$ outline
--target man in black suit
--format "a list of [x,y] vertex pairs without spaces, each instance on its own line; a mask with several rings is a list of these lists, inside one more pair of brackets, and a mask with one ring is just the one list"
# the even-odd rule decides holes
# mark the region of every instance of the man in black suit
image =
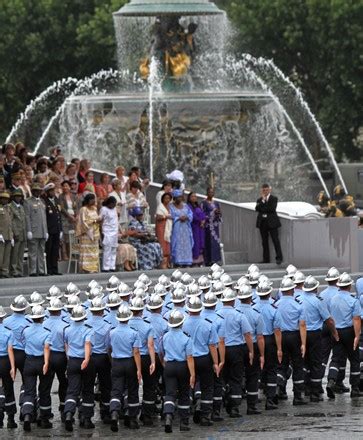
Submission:
[[269,234],[271,236],[274,246],[276,254],[276,263],[280,265],[283,259],[281,247],[278,234],[278,230],[281,226],[279,218],[276,212],[278,198],[271,194],[271,186],[263,183],[261,191],[262,196],[257,201],[255,210],[258,212],[256,227],[260,229],[262,239],[263,251],[263,263],[270,263]]

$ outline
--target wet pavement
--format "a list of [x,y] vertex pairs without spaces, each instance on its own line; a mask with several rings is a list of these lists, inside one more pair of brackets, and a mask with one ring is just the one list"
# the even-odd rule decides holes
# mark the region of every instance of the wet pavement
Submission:
[[[131,439],[174,438],[178,439],[187,438],[214,440],[245,439],[287,440],[334,439],[344,440],[363,439],[363,398],[351,400],[349,394],[337,395],[335,401],[326,400],[318,404],[311,404],[301,407],[292,407],[292,396],[290,387],[288,401],[280,402],[278,410],[270,411],[262,411],[262,415],[252,416],[245,415],[246,409],[246,401],[242,402],[241,411],[242,417],[238,419],[231,419],[226,416],[224,421],[215,424],[210,428],[203,428],[191,422],[191,431],[186,433],[179,433],[178,420],[175,420],[173,434],[165,434],[162,423],[158,420],[153,428],[145,428],[141,426],[139,430],[135,431],[128,430],[121,425],[118,433],[112,433],[108,425],[103,425],[99,420],[98,409],[94,418],[96,426],[95,430],[86,430],[79,428],[77,422],[73,433],[66,432],[60,420],[59,413],[55,410],[58,406],[58,398],[56,394],[52,394],[52,400],[55,416],[53,420],[53,430],[43,430],[32,425],[32,433],[25,433],[20,424],[16,430],[0,429],[0,439],[25,439],[48,438],[65,439],[69,438],[92,439],[109,439],[124,438]],[[19,392],[19,377],[16,381],[16,392]],[[261,410],[264,404],[260,404]]]

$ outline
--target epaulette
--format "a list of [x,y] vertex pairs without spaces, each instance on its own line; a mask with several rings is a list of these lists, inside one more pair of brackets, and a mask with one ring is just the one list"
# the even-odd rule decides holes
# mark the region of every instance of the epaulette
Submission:
[[188,337],[190,337],[190,335],[184,331],[182,332]]
[[316,297],[321,301],[324,301],[322,300],[324,299],[319,296]]
[[143,318],[143,321],[149,324],[150,324],[150,322],[147,318]]
[[49,332],[51,332],[51,330],[43,326],[43,328]]
[[225,319],[223,316],[217,313],[216,314],[217,316],[222,319]]
[[165,308],[169,310],[170,310],[173,308],[169,306],[170,302],[169,304],[165,305]]
[[163,318],[167,323],[168,321],[168,320],[164,315]]
[[128,327],[130,328],[136,332],[138,332],[138,330],[131,326]]
[[61,320],[66,323],[68,324],[68,323],[65,318],[66,317],[62,317]]
[[5,326],[4,327],[4,328],[10,331],[12,331],[9,327]]
[[33,322],[31,319],[27,318],[26,319],[31,325]]
[[93,328],[92,325],[85,323],[84,325],[88,328],[92,329]]
[[253,308],[251,309],[253,310],[257,313],[260,314],[260,311],[257,310]]
[[271,304],[272,307],[276,309],[278,309],[278,308],[275,304],[274,302],[273,304]]
[[212,324],[214,323],[209,319],[207,318],[204,318],[205,320],[206,321]]
[[298,298],[294,298],[295,301],[300,305],[302,305],[302,302],[299,301]]

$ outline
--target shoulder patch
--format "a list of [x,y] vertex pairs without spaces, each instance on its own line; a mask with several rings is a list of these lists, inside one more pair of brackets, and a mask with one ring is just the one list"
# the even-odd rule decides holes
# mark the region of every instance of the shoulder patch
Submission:
[[319,297],[321,296],[316,296],[318,300],[323,301],[323,298]]
[[131,326],[128,327],[131,328],[133,331],[138,332],[138,330]]
[[275,304],[277,303],[275,303],[271,304],[272,307],[276,309],[278,309],[277,305]]
[[143,321],[146,323],[150,324],[150,322],[147,318],[143,318]]
[[26,318],[26,322],[27,321],[32,324],[33,322],[30,318]]
[[190,336],[187,332],[183,331],[183,332],[186,336],[190,338]]
[[205,320],[206,321],[212,324],[213,323],[210,319],[206,318],[204,318]]
[[224,319],[225,319],[223,316],[217,313],[216,313],[219,318]]
[[300,299],[296,298],[294,300],[300,305],[302,305],[302,302],[298,300]]
[[88,328],[92,329],[93,328],[92,325],[85,323],[85,326]]
[[12,331],[9,327],[5,326],[4,326],[7,330]]
[[49,332],[50,332],[52,331],[48,328],[43,326],[43,328]]
[[168,321],[168,320],[164,315],[163,318],[167,323]]
[[260,311],[259,311],[254,308],[251,309],[253,310],[257,313],[260,314]]

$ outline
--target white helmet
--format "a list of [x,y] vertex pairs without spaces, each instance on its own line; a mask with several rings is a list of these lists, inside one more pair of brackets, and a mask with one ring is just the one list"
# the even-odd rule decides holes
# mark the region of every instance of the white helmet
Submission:
[[313,276],[309,275],[310,276],[306,277],[303,287],[303,290],[307,292],[313,291],[317,289],[318,288],[320,284]]
[[245,299],[251,298],[253,295],[251,286],[246,285],[242,285],[239,290],[237,294],[237,298],[242,300]]
[[340,273],[338,269],[334,267],[331,267],[328,271],[326,276],[325,281],[334,281],[339,279],[340,275]]
[[284,292],[285,291],[289,291],[295,288],[297,286],[289,276],[284,276],[284,277],[281,282],[280,289],[280,291]]
[[348,273],[345,272],[341,274],[336,285],[339,287],[345,287],[349,286],[353,284],[353,281],[351,277]]
[[306,278],[303,272],[299,271],[296,271],[292,279],[296,283],[294,284],[299,284],[304,283]]
[[292,278],[297,271],[297,269],[294,265],[290,264],[289,264],[286,269],[286,275],[291,278]]

